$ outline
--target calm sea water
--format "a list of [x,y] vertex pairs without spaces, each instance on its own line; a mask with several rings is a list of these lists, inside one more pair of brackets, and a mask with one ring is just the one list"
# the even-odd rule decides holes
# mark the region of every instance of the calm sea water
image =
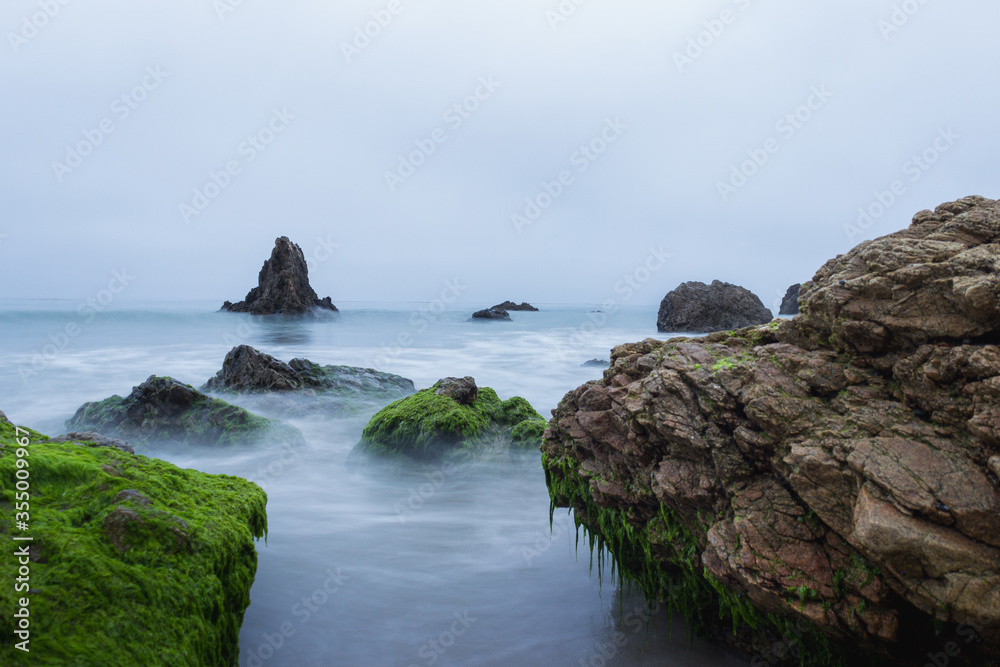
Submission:
[[[550,531],[548,498],[538,454],[511,461],[486,461],[455,467],[350,468],[344,464],[369,416],[328,415],[292,421],[307,437],[302,449],[186,453],[143,450],[183,467],[244,477],[258,482],[268,493],[269,537],[258,544],[259,568],[241,635],[241,665],[429,666],[434,665],[746,665],[721,649],[688,640],[684,625],[665,610],[649,609],[642,597],[619,589],[609,572],[601,579],[582,536],[579,551],[571,515],[558,510]],[[440,310],[440,304],[339,304],[343,311],[331,321],[279,321],[215,312],[216,303],[128,303],[97,311],[70,301],[0,301],[0,408],[13,420],[52,435],[65,433],[64,423],[82,403],[128,392],[151,375],[168,375],[199,387],[220,368],[227,350],[243,342],[284,360],[302,356],[319,363],[371,367],[409,377],[421,389],[446,376],[472,376],[504,397],[523,395],[546,417],[567,391],[601,375],[601,369],[580,367],[589,358],[607,359],[613,345],[656,336],[654,308],[624,308],[612,313],[596,313],[597,306],[544,306],[541,313],[512,313],[513,323],[468,322],[472,308]]]

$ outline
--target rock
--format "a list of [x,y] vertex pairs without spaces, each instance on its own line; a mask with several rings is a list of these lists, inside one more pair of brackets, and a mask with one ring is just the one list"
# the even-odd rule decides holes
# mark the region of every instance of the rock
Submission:
[[460,405],[469,406],[473,405],[478,397],[478,388],[474,379],[468,376],[464,378],[446,378],[439,381],[435,386],[435,395],[447,397],[452,399]]
[[677,289],[667,294],[661,303],[657,321],[658,332],[706,333],[736,329],[769,322],[773,319],[772,314],[753,293],[741,287],[716,280],[710,286],[700,282],[689,282],[681,284]]
[[606,368],[610,366],[610,362],[606,360],[596,359],[596,358],[586,362],[581,365],[581,367],[597,367]]
[[[31,632],[29,649],[35,658],[25,661],[12,629],[0,645],[0,665],[148,665],[181,664],[202,667],[237,664],[239,660],[239,633],[257,568],[255,541],[266,533],[266,494],[254,484],[238,478],[180,469],[163,461],[128,454],[113,447],[81,447],[72,443],[58,443],[30,430],[30,530],[31,542],[12,542],[0,557],[2,576],[13,582],[19,567],[30,569],[27,591],[0,590],[0,607],[13,615],[17,598],[29,596],[31,620],[44,619],[44,632]],[[12,481],[19,468],[14,426],[4,421],[0,426],[0,478]],[[2,525],[7,541],[13,532],[14,485],[5,485],[0,495],[12,511]]]
[[98,447],[110,447],[115,448],[130,454],[135,454],[133,447],[126,442],[122,440],[114,438],[110,438],[95,432],[85,432],[83,433],[71,433],[52,439],[52,442],[74,442],[82,444],[89,444]]
[[577,519],[599,545],[609,546],[619,567],[652,598],[669,597],[700,633],[764,657],[769,664],[799,663],[795,656],[776,655],[771,646],[789,627],[805,627],[802,645],[831,664],[859,664],[854,647],[888,664],[922,664],[958,632],[974,628],[984,641],[965,644],[949,664],[1000,665],[1000,348],[995,317],[1000,203],[969,197],[917,215],[911,228],[864,244],[826,264],[804,288],[803,309],[797,318],[696,339],[649,340],[614,348],[611,371],[569,393],[555,412],[541,450],[553,504],[574,507]]
[[425,460],[438,460],[444,457],[468,455],[508,448],[519,449],[539,448],[546,423],[525,399],[516,396],[502,402],[492,388],[478,388],[473,377],[443,379],[431,387],[390,405],[374,416],[364,430],[362,439],[352,454],[370,454],[382,456],[403,456]]
[[244,300],[236,304],[226,301],[221,310],[260,315],[278,314],[289,315],[301,315],[316,309],[331,311],[337,311],[330,298],[320,299],[309,283],[307,262],[301,248],[284,236],[277,239],[270,258],[266,260],[259,274],[258,286],[250,290]]
[[472,316],[473,319],[504,321],[512,321],[507,311],[501,310],[488,309],[475,312]]
[[252,405],[254,410],[283,417],[323,413],[363,412],[373,408],[378,409],[397,399],[415,392],[413,381],[402,377],[369,369],[346,366],[321,366],[306,359],[294,359],[286,363],[245,344],[232,349],[227,355],[220,371],[202,387],[201,391],[224,395],[229,399],[233,394],[252,396],[253,400],[234,399]]
[[255,415],[242,408],[211,398],[191,387],[169,378],[151,376],[143,384],[136,386],[128,397],[113,396],[100,402],[84,404],[66,424],[68,429],[80,432],[92,431],[109,434],[139,444],[163,443],[193,445],[301,444],[304,440],[301,433],[293,427]]
[[779,315],[795,315],[799,313],[799,300],[800,284],[796,284],[789,287],[781,303]]
[[525,302],[523,302],[519,305],[511,301],[506,301],[501,304],[492,307],[490,310],[517,311],[539,312],[539,309]]
[[873,354],[903,347],[912,348],[934,341],[960,342],[967,338],[996,340],[1000,325],[1000,204],[981,197],[969,197],[916,214],[910,227],[892,235],[862,243],[848,253],[826,262],[799,298],[813,325],[811,336],[828,342],[832,336],[834,348]]

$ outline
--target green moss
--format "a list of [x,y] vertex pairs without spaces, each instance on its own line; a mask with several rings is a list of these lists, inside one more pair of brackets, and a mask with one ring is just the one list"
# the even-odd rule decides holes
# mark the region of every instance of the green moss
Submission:
[[[589,543],[592,560],[596,553],[599,576],[603,576],[605,551],[611,555],[611,575],[617,574],[620,585],[633,584],[639,587],[648,599],[661,602],[684,617],[692,634],[716,638],[725,626],[749,650],[767,650],[777,635],[792,644],[799,665],[826,666],[852,664],[847,653],[815,628],[797,624],[784,616],[759,611],[744,594],[733,591],[706,571],[701,562],[705,536],[692,533],[673,509],[661,504],[656,515],[645,519],[638,516],[634,508],[600,507],[594,502],[588,481],[579,475],[577,462],[568,457],[555,460],[543,454],[542,460],[551,499],[550,517],[556,506],[573,508],[577,527],[583,529]],[[793,589],[795,596],[815,597],[815,591]]]
[[546,423],[525,399],[517,396],[502,402],[494,390],[487,387],[479,388],[476,400],[470,405],[464,405],[447,396],[440,396],[435,393],[439,383],[392,403],[374,416],[365,428],[358,446],[359,451],[382,455],[404,454],[418,458],[436,458],[448,451],[461,450],[473,451],[493,436],[510,441],[517,447],[539,446]]
[[[302,433],[290,425],[264,418],[219,399],[211,398],[195,390],[192,386],[178,384],[194,393],[194,401],[189,405],[180,407],[152,402],[142,402],[116,395],[102,401],[84,404],[65,425],[72,431],[96,431],[105,435],[124,439],[133,444],[146,444],[163,440],[182,445],[211,445],[224,446],[288,442],[297,444],[303,441]],[[151,378],[146,382],[157,381],[173,382],[171,378]]]
[[[179,469],[167,463],[107,448],[45,442],[45,437],[31,431],[26,459],[30,464],[30,529],[15,535],[31,535],[33,542],[8,542],[0,557],[0,580],[14,582],[19,564],[14,556],[15,547],[30,544],[30,592],[15,592],[13,586],[0,587],[0,614],[10,620],[19,598],[28,596],[31,625],[30,655],[14,648],[13,623],[0,623],[0,665],[237,665],[238,635],[258,562],[253,540],[266,534],[266,495],[258,486],[238,478]],[[0,424],[0,504],[11,519],[16,500],[13,488],[18,450],[10,425]],[[11,524],[5,521],[0,529],[10,534]],[[127,489],[141,494],[118,495]]]

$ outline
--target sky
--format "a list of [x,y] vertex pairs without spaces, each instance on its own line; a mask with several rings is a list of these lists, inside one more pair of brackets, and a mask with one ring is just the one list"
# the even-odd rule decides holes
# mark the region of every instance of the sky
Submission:
[[746,286],[774,309],[789,284],[808,280],[825,261],[861,242],[905,228],[915,212],[967,195],[998,196],[999,4],[991,0],[687,1],[593,0],[282,0],[174,0],[156,3],[131,0],[7,0],[0,11],[0,298],[85,298],[123,283],[125,300],[239,300],[247,293],[278,236],[290,236],[308,256],[313,287],[339,304],[362,301],[429,302],[458,285],[459,302],[482,308],[507,299],[540,303],[656,304],[681,282],[722,280]]

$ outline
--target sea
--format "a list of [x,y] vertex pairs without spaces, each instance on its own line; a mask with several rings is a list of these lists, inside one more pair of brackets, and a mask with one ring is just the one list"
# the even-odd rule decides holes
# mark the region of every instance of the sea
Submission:
[[[312,414],[288,420],[305,435],[305,447],[185,451],[139,449],[140,454],[165,459],[181,467],[251,479],[267,491],[268,536],[257,543],[259,563],[240,637],[240,666],[565,666],[570,667],[747,665],[746,661],[719,647],[691,638],[683,620],[622,585],[577,530],[570,511],[558,508],[552,516],[539,453],[456,464],[348,465],[347,457],[375,409],[344,414]],[[65,423],[83,403],[126,394],[152,375],[169,376],[198,388],[217,372],[230,348],[245,343],[285,361],[304,357],[321,364],[360,366],[405,376],[422,389],[445,377],[473,376],[480,387],[493,387],[503,399],[522,395],[546,418],[568,391],[602,376],[602,368],[582,365],[590,359],[608,360],[613,345],[670,335],[656,333],[656,307],[538,304],[540,312],[511,312],[512,322],[469,321],[474,308],[432,303],[338,303],[341,312],[330,317],[293,320],[218,312],[218,302],[98,302],[1,300],[0,313],[0,408],[13,421],[53,436],[66,433]]]

